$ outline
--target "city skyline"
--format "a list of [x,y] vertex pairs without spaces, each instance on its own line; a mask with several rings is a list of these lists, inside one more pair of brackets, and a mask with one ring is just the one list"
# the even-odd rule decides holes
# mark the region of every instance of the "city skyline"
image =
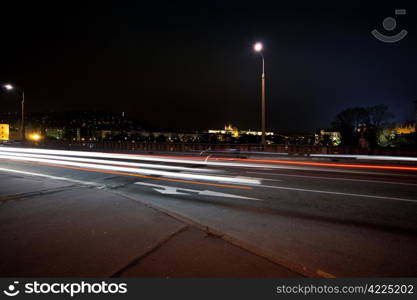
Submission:
[[[76,5],[63,12],[52,4],[33,4],[20,17],[20,11],[11,3],[5,4],[4,10],[10,12],[0,21],[4,29],[2,55],[7,59],[2,62],[1,82],[14,82],[24,87],[27,94],[27,111],[100,109],[126,112],[165,127],[188,130],[211,128],[230,122],[241,128],[260,128],[260,84],[261,62],[251,46],[258,40],[263,42],[266,65],[268,116],[268,129],[303,131],[312,127],[326,127],[337,113],[345,108],[364,105],[387,104],[398,120],[413,119],[414,101],[417,97],[414,84],[416,61],[415,55],[416,38],[411,34],[397,44],[384,44],[372,37],[370,31],[375,28],[381,29],[383,18],[394,15],[394,8],[385,3],[376,7],[351,3],[335,7],[283,5],[269,2],[261,6],[245,3],[232,3],[222,4],[213,2],[204,11],[193,5],[144,6],[131,4],[123,6],[85,4],[79,10]],[[397,17],[398,29],[405,28],[410,32],[417,30],[410,6],[410,14]],[[2,95],[2,105],[14,105],[13,96]],[[22,16],[31,26],[21,25],[19,20]],[[293,119],[304,120],[295,125]]]

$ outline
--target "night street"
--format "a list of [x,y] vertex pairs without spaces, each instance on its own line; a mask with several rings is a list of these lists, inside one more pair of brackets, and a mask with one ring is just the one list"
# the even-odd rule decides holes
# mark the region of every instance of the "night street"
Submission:
[[414,276],[417,272],[417,163],[401,162],[337,159],[304,159],[275,157],[235,158],[221,155],[203,156],[192,154],[153,155],[49,150],[0,147],[0,234],[1,254],[0,273],[4,276],[81,276],[196,277],[284,277],[307,276],[330,277],[377,277]]
[[66,299],[171,299],[287,299],[329,296],[333,299],[350,297],[401,296],[415,297],[417,286],[417,102],[416,90],[417,8],[415,1],[378,2],[356,1],[212,1],[105,1],[62,2],[56,1],[6,2],[1,5],[0,142],[0,295],[17,299],[52,297]]

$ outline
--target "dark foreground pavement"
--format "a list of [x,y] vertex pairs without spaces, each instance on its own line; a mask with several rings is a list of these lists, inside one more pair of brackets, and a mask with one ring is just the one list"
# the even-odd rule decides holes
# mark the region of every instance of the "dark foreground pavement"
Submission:
[[200,230],[181,221],[140,203],[96,186],[87,187],[77,184],[26,175],[1,174],[0,205],[0,276],[9,277],[112,277],[257,277],[296,277],[300,275],[272,262],[231,244],[219,237]]

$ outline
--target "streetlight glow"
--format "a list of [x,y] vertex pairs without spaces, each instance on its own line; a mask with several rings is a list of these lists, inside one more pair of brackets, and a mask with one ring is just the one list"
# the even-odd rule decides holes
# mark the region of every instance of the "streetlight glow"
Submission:
[[42,138],[41,135],[37,134],[38,133],[34,133],[30,135],[29,138],[34,141],[38,141]]
[[260,42],[256,42],[253,47],[255,52],[259,53],[262,59],[262,64],[261,85],[261,128],[262,132],[261,139],[261,145],[265,147],[266,141],[266,109],[265,88],[265,64],[264,57],[262,52],[263,48],[263,44]]
[[262,51],[263,47],[262,43],[258,42],[256,44],[255,42],[254,49],[257,53],[258,52]]
[[14,90],[15,89],[21,93],[21,99],[20,97],[21,103],[21,119],[20,136],[22,141],[24,141],[25,137],[24,128],[25,128],[24,119],[24,109],[25,95],[24,90],[18,87],[16,87],[11,84],[5,84],[1,86],[8,91]]

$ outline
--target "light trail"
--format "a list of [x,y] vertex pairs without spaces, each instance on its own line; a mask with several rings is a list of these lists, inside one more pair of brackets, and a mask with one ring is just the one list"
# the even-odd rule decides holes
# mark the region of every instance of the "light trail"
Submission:
[[402,161],[417,162],[417,157],[413,157],[393,156],[369,155],[349,155],[339,154],[341,155],[335,154],[311,154],[308,156],[312,157],[335,158],[350,158],[362,160],[372,160],[393,161]]
[[[22,164],[28,164],[30,165],[55,167],[67,169],[78,170],[90,172],[102,173],[107,174],[112,174],[124,176],[131,176],[140,178],[171,182],[191,184],[199,185],[220,187],[229,188],[248,190],[254,189],[250,186],[232,185],[222,184],[202,182],[185,180],[150,176],[124,172],[112,171],[101,170],[85,168],[70,166],[59,165],[47,163],[31,162],[26,162],[26,161]],[[8,160],[20,163],[23,161],[16,161],[12,159]]]
[[[257,159],[241,159],[237,158],[233,160],[240,161],[250,162],[265,163],[281,164],[294,165],[311,166],[328,167],[349,168],[372,169],[395,170],[405,171],[403,170],[412,171],[417,171],[417,167],[407,166],[392,166],[380,165],[358,164],[334,163],[307,162],[305,161],[291,161],[279,160]],[[223,158],[214,158],[220,160],[226,160]]]
[[35,162],[48,163],[57,165],[61,165],[74,166],[84,168],[104,170],[116,171],[141,174],[155,176],[161,176],[173,178],[179,178],[191,180],[198,180],[209,181],[224,182],[236,184],[258,184],[262,183],[258,180],[247,178],[243,178],[220,176],[213,176],[197,174],[183,173],[178,173],[163,171],[147,169],[141,169],[126,167],[103,165],[97,164],[66,161],[55,160],[30,157],[23,157],[12,154],[6,154],[4,153],[0,155],[0,158],[5,159],[15,160],[22,161],[30,161]]
[[[197,160],[199,164],[220,166],[253,167],[257,168],[262,167],[269,167],[274,168],[273,164],[295,165],[302,166],[325,167],[347,168],[366,169],[396,170],[401,171],[417,171],[417,167],[411,166],[376,165],[362,164],[330,163],[318,162],[296,161],[282,160],[260,159],[223,158],[214,158],[212,157],[204,161],[205,157],[173,156],[155,155],[153,156],[137,154],[122,154],[98,152],[77,151],[59,150],[24,148],[0,147],[0,152],[7,152],[34,153],[49,154],[73,156],[91,157],[110,158],[133,160],[140,160],[191,164],[195,164]],[[254,163],[259,165],[252,164]]]
[[74,157],[58,155],[53,155],[31,154],[21,153],[3,152],[2,155],[12,155],[22,157],[29,157],[50,159],[66,161],[73,161],[93,163],[112,165],[120,166],[137,167],[152,169],[161,169],[181,171],[187,171],[207,173],[211,173],[218,172],[217,170],[196,168],[173,166],[157,164],[148,164],[128,162],[111,160],[94,159],[86,158]]
[[[249,172],[246,173],[252,174],[265,175],[272,176],[276,177],[276,176],[301,178],[314,179],[321,179],[330,180],[341,181],[362,182],[372,183],[385,184],[400,185],[413,186],[417,186],[417,184],[413,183],[408,183],[392,181],[371,180],[363,179],[342,178],[338,177],[321,176],[303,175],[286,174],[278,173],[255,172],[253,172],[247,171]],[[265,180],[271,180],[275,181],[274,179],[262,178],[258,178],[256,179]]]

